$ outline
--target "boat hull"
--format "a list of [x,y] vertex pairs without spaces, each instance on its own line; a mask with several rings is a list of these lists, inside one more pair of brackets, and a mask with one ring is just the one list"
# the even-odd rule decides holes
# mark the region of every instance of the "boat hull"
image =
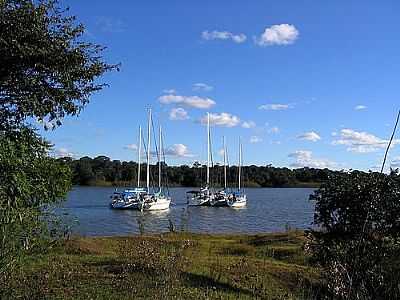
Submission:
[[188,201],[188,206],[210,206],[210,200],[207,198],[190,198]]
[[241,208],[246,206],[247,204],[247,197],[245,196],[240,197],[236,198],[238,199],[232,200],[227,201],[227,205],[230,207],[235,208]]
[[216,207],[227,207],[228,205],[226,199],[218,199],[220,200],[215,200],[211,202],[211,206]]
[[138,208],[142,211],[148,211],[165,210],[169,209],[171,201],[171,199],[166,197],[164,198],[158,198],[154,200],[150,201],[140,202],[138,206]]
[[189,192],[188,195],[188,200],[187,202],[188,206],[209,206],[211,205],[211,201],[213,197],[213,194],[206,188],[204,189],[199,190],[201,191]]
[[136,202],[132,202],[118,201],[110,204],[111,208],[116,209],[138,209],[138,206],[139,202],[135,201]]

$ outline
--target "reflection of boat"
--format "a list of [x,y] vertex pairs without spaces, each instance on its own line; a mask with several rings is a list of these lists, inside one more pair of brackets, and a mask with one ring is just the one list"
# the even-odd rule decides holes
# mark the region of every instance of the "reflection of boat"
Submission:
[[[151,145],[151,139],[152,119],[151,110],[149,110],[148,129],[147,155],[147,193],[141,196],[138,204],[138,208],[142,211],[164,210],[169,209],[171,199],[168,195],[164,193],[165,189],[162,188],[162,173],[161,152],[163,148],[163,143],[161,126],[159,133],[159,146],[157,150],[158,162],[158,186],[159,190],[155,193],[150,193],[150,175]],[[164,157],[164,165],[165,163],[165,155]]]
[[242,154],[242,145],[240,139],[239,142],[239,154],[238,175],[238,188],[237,192],[235,192],[229,195],[227,203],[229,207],[235,208],[242,207],[246,206],[247,202],[247,196],[241,188],[241,180]]
[[142,130],[139,126],[139,138],[138,159],[137,184],[137,187],[133,189],[127,189],[122,192],[114,192],[111,197],[112,201],[109,206],[114,209],[138,209],[139,201],[143,194],[145,194],[147,190],[140,188],[141,162],[142,135]]
[[187,204],[190,206],[208,206],[210,205],[210,201],[213,197],[213,195],[211,191],[210,190],[210,162],[211,158],[210,141],[211,136],[210,133],[210,116],[208,112],[207,117],[207,177],[206,186],[202,188],[198,191],[191,191],[187,193],[187,197],[188,199]]

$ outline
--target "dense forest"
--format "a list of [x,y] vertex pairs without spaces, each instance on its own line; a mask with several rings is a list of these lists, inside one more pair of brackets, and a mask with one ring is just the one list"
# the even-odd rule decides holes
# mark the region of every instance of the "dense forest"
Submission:
[[[138,164],[135,162],[128,162],[116,160],[112,160],[105,156],[99,156],[95,158],[91,158],[86,156],[76,160],[71,158],[60,158],[59,160],[64,162],[69,165],[73,173],[73,184],[78,185],[105,185],[136,186]],[[281,168],[274,167],[270,165],[264,166],[258,166],[253,165],[242,167],[242,177],[243,185],[249,187],[288,187],[305,186],[315,187],[327,180],[329,174],[337,172],[327,169],[301,168],[297,169]],[[192,166],[185,165],[177,166],[168,166],[162,163],[163,183],[172,186],[196,187],[204,184],[206,176],[206,166],[194,161]],[[224,171],[223,166],[215,164],[211,171],[211,182],[213,186],[222,186],[223,182]],[[227,180],[229,186],[237,186],[238,166],[229,166],[227,172]],[[158,164],[151,166],[151,178],[152,184],[158,182]],[[141,165],[141,182],[145,185],[146,177],[146,164]]]

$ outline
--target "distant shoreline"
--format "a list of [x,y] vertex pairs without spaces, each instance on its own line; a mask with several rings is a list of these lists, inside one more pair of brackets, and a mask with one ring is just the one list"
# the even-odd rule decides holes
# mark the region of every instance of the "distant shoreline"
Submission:
[[[245,184],[244,188],[319,188],[321,184],[322,183],[308,182],[298,182],[300,183],[288,184],[280,186],[262,186],[255,184],[251,184],[247,186]],[[100,181],[96,181],[85,185],[74,185],[74,187],[84,186],[89,187],[134,187],[138,184],[131,182],[114,182]],[[169,185],[170,188],[200,188],[198,187],[178,185]],[[216,186],[216,188],[222,188],[222,186]]]

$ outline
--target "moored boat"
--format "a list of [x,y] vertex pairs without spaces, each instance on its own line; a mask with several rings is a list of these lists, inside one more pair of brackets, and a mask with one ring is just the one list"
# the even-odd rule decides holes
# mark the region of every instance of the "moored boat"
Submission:
[[188,191],[187,193],[188,201],[188,205],[191,206],[210,206],[210,198],[211,196],[210,191],[208,187],[206,187],[204,188],[199,190],[193,191]]
[[[146,176],[147,182],[147,193],[142,195],[138,204],[139,210],[144,211],[166,210],[170,208],[171,198],[168,194],[168,190],[162,187],[162,168],[161,159],[162,161],[161,153],[163,153],[163,145],[162,130],[160,126],[159,131],[159,146],[157,150],[158,164],[158,192],[152,193],[150,191],[150,178],[151,142],[152,116],[150,108],[149,112],[148,123],[147,153],[147,172]],[[165,155],[164,157],[164,163],[165,161]]]
[[225,137],[223,137],[223,157],[224,177],[224,189],[216,192],[210,202],[211,206],[216,207],[224,207],[228,206],[227,201],[228,197],[227,186],[227,151],[225,141]]
[[241,170],[242,164],[242,144],[240,138],[239,140],[239,154],[238,175],[238,188],[237,192],[232,193],[228,195],[227,204],[230,207],[234,208],[238,208],[246,206],[247,202],[247,196],[244,192],[241,186],[241,180],[242,174]]
[[210,206],[213,198],[213,194],[210,188],[210,173],[211,151],[211,143],[210,138],[211,140],[210,125],[210,116],[207,112],[207,176],[206,183],[205,187],[201,187],[199,191],[191,191],[187,192],[187,202],[188,206]]
[[116,192],[110,197],[112,197],[112,201],[110,204],[111,208],[116,209],[138,209],[138,206],[140,199],[141,196],[146,193],[146,190],[141,188],[136,188],[134,189],[127,189],[120,193]]
[[140,187],[141,169],[141,159],[142,137],[142,130],[140,125],[139,128],[139,138],[138,159],[137,182],[137,187],[133,189],[127,189],[122,192],[115,191],[110,197],[112,200],[109,206],[114,209],[138,209],[138,206],[141,196],[146,193],[145,189]]

